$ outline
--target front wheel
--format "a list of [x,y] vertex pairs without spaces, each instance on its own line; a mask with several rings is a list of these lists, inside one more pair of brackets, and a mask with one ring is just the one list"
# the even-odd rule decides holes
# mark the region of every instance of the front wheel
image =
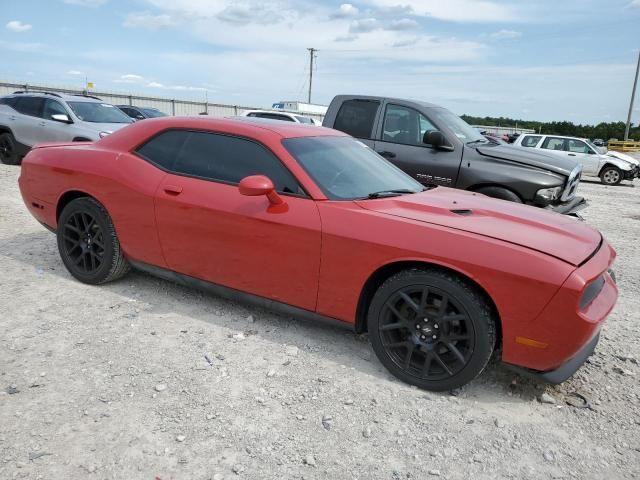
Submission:
[[606,185],[610,185],[614,186],[620,184],[623,178],[622,171],[618,168],[614,166],[607,166],[602,170],[600,174],[601,182]]
[[57,242],[60,255],[65,266],[74,277],[84,283],[97,285],[118,279],[129,271],[129,264],[124,256],[111,219],[105,208],[93,198],[83,197],[74,200],[64,207],[59,219],[57,231]]
[[373,349],[381,362],[393,375],[408,383],[427,390],[436,391],[452,390],[468,383],[483,371],[491,357],[496,341],[496,323],[490,305],[481,293],[471,284],[455,274],[433,269],[412,269],[395,274],[384,282],[373,297],[368,314],[368,329]]
[[2,133],[0,136],[0,160],[3,164],[14,165],[18,165],[20,162],[20,157],[18,153],[17,148],[16,141],[14,137],[11,133]]

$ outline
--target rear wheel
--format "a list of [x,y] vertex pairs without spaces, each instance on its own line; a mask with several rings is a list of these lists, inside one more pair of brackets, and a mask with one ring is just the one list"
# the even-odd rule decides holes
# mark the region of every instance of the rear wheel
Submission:
[[84,283],[93,284],[102,284],[119,278],[128,272],[129,265],[123,254],[111,219],[104,207],[94,199],[87,197],[82,197],[72,201],[63,209],[58,223],[57,234],[58,249],[63,262],[70,273],[77,279]]
[[368,316],[368,329],[373,349],[383,365],[394,375],[405,382],[427,390],[438,391],[455,389],[469,382],[482,372],[491,357],[496,341],[496,326],[491,307],[481,293],[469,283],[456,275],[438,270],[415,269],[401,272],[387,279],[375,294],[370,306]]
[[2,133],[0,136],[0,161],[5,164],[16,165],[20,163],[20,157],[17,151],[17,147],[15,139],[12,133]]
[[521,199],[518,195],[511,191],[505,188],[501,187],[493,186],[488,187],[484,187],[477,190],[476,191],[490,197],[510,201],[517,203],[522,203]]
[[601,182],[606,185],[610,185],[614,186],[619,184],[623,178],[622,171],[618,168],[614,166],[606,166],[600,173]]

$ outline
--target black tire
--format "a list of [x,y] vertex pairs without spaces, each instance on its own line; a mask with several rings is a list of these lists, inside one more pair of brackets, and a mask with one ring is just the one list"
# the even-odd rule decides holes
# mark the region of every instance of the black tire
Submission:
[[488,187],[483,187],[475,191],[481,193],[490,197],[509,201],[517,203],[523,203],[521,198],[513,192],[505,188],[501,187],[493,186]]
[[620,184],[623,179],[623,175],[621,170],[617,167],[609,165],[604,167],[600,173],[600,178],[602,183],[606,185],[614,186]]
[[379,288],[372,299],[368,313],[368,329],[373,349],[381,362],[393,375],[405,382],[430,391],[445,391],[458,388],[470,382],[483,371],[490,359],[496,343],[496,321],[490,305],[482,293],[469,282],[454,274],[434,269],[413,269],[400,272],[387,279]]
[[59,219],[57,231],[57,242],[60,255],[65,266],[72,276],[84,283],[97,285],[115,280],[126,274],[130,267],[128,262],[124,256],[111,219],[105,208],[93,198],[83,197],[74,200],[64,207]]
[[16,141],[12,133],[7,133],[0,134],[0,161],[4,164],[12,165],[16,165],[20,164],[21,158],[19,154],[18,154]]

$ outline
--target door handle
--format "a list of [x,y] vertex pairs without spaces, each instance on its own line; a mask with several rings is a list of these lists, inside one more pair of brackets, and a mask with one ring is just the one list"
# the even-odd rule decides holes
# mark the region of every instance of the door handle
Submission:
[[46,126],[46,123],[43,121],[42,121],[38,124],[41,126]]
[[382,156],[386,158],[395,158],[396,156],[396,154],[392,152],[388,151],[379,151],[378,153]]
[[569,153],[568,156],[575,156],[577,155],[573,153]]
[[179,195],[182,191],[183,190],[181,186],[171,185],[165,185],[163,188],[166,193],[172,195]]
[[9,117],[10,120],[14,120],[17,118],[13,115],[12,115],[10,116]]

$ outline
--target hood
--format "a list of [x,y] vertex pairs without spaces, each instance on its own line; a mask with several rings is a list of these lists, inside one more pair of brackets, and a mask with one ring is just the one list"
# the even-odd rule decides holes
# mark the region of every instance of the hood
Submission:
[[616,158],[627,162],[634,166],[638,166],[640,165],[640,161],[629,155],[620,152],[614,151],[608,151],[605,156],[608,156]]
[[[585,261],[598,247],[602,238],[599,232],[573,217],[562,215],[539,208],[495,199],[479,194],[442,187],[438,187],[421,193],[383,199],[356,201],[361,208],[380,213],[460,230],[504,241],[534,250],[557,258],[576,266]],[[457,210],[463,214],[451,212]]]
[[133,123],[102,123],[86,122],[82,122],[87,128],[93,130],[97,132],[108,132],[112,133],[115,131],[130,125]]
[[520,147],[509,145],[504,145],[490,146],[481,145],[475,148],[481,155],[528,165],[561,174],[568,177],[577,165],[577,161],[567,158],[563,158],[552,155],[539,152],[532,148]]

